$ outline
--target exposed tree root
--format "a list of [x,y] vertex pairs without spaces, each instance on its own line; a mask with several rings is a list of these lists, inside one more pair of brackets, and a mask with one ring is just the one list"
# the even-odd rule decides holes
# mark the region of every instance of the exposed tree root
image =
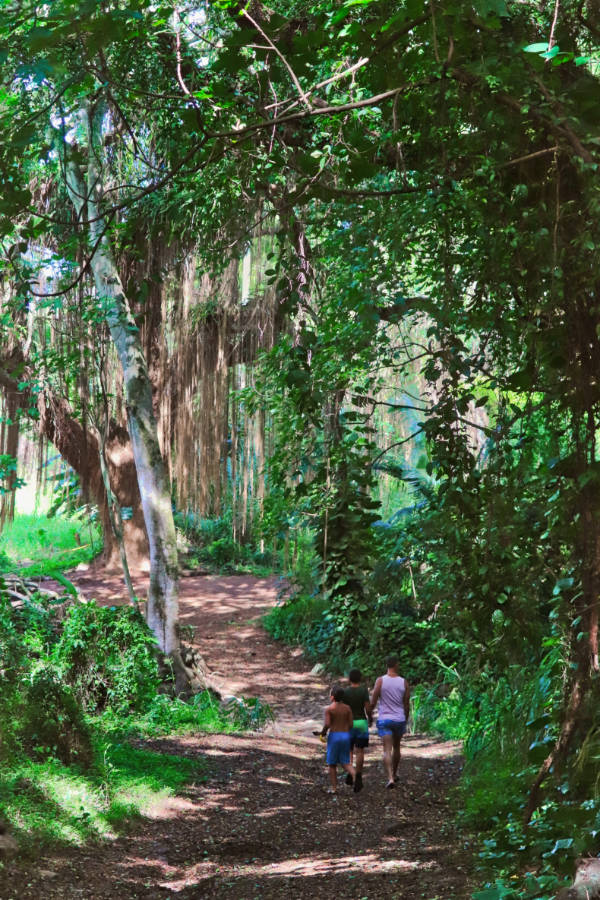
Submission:
[[210,674],[203,658],[199,652],[191,648],[183,647],[170,655],[175,681],[175,691],[178,696],[188,696],[209,689],[221,700],[223,695],[221,687]]

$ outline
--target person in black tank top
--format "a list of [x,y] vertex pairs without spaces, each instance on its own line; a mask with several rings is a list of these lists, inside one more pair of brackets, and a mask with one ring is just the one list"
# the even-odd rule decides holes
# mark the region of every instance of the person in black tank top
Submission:
[[[362,774],[364,763],[364,754],[369,742],[369,732],[368,728],[371,721],[371,711],[368,688],[362,682],[362,673],[357,669],[352,669],[349,673],[349,686],[344,689],[344,702],[351,708],[353,716],[353,726],[350,734],[351,750],[352,755],[351,762],[355,762],[356,775],[354,781],[354,792],[359,792],[363,786]],[[346,783],[350,783],[348,777]]]

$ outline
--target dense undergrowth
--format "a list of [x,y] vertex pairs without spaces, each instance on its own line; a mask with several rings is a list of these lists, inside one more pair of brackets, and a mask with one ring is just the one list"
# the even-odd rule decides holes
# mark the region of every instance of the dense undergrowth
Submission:
[[22,848],[34,850],[46,841],[77,842],[115,832],[187,783],[206,777],[206,762],[177,759],[138,745],[136,739],[176,733],[236,731],[261,726],[270,712],[257,701],[241,701],[223,707],[207,691],[186,702],[169,695],[169,673],[144,620],[130,607],[101,608],[92,602],[64,606],[39,598],[18,608],[0,591],[0,686],[3,700],[0,710],[0,817],[8,823]]
[[[482,887],[472,895],[479,900],[550,900],[561,886],[570,883],[576,858],[598,853],[600,829],[600,729],[596,710],[588,709],[588,737],[564,770],[551,773],[542,802],[528,825],[523,821],[529,792],[541,764],[558,737],[567,652],[564,627],[549,603],[549,619],[529,622],[532,639],[515,644],[508,627],[508,611],[490,622],[489,651],[481,637],[469,645],[462,624],[448,619],[440,586],[451,575],[450,564],[439,554],[410,572],[407,557],[389,553],[390,544],[379,543],[380,561],[366,577],[360,599],[366,607],[357,614],[351,598],[333,599],[319,588],[318,559],[307,554],[291,578],[291,591],[265,618],[265,626],[272,635],[291,644],[302,644],[311,657],[322,660],[330,671],[347,672],[352,665],[360,666],[370,681],[384,671],[384,658],[390,651],[399,654],[401,670],[413,684],[412,729],[463,741],[465,768],[455,795],[456,816],[466,845],[473,850]],[[510,578],[519,576],[504,565],[501,574],[510,598]],[[400,534],[394,548],[406,549],[410,529]],[[566,584],[553,581],[548,594],[556,599]]]
[[261,549],[259,542],[255,538],[244,542],[234,539],[230,512],[226,511],[222,516],[215,518],[203,518],[191,512],[175,512],[175,521],[182,546],[182,561],[191,569],[201,569],[211,572],[226,574],[251,574],[259,577],[268,575],[281,570],[281,554],[271,549]]

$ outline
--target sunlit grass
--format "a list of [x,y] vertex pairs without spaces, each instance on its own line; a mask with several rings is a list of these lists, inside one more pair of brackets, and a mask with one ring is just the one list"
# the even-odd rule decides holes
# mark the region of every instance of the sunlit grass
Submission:
[[88,562],[101,550],[102,544],[100,530],[97,525],[79,517],[70,518],[62,517],[49,518],[43,515],[29,514],[17,514],[12,523],[7,523],[0,536],[0,570],[29,575],[41,575],[64,571],[74,567],[82,562]]
[[98,745],[96,763],[87,773],[54,760],[36,762],[25,759],[16,764],[1,767],[0,776],[0,813],[9,824],[22,850],[31,850],[46,844],[69,844],[80,845],[92,838],[107,837],[121,831],[132,819],[147,814],[173,796],[186,784],[205,779],[206,763],[203,759],[188,759],[136,748],[127,744],[104,743]]
[[91,839],[111,836],[125,829],[130,822],[164,805],[187,784],[205,780],[208,765],[205,759],[174,756],[136,745],[139,741],[168,734],[207,733],[232,733],[259,726],[270,719],[270,709],[254,700],[224,708],[205,691],[188,703],[158,695],[144,714],[133,714],[123,718],[110,711],[90,720],[94,735],[94,762],[88,770],[52,759],[39,763],[22,756],[0,760],[0,818],[8,823],[21,848],[27,852],[48,844],[80,845]]

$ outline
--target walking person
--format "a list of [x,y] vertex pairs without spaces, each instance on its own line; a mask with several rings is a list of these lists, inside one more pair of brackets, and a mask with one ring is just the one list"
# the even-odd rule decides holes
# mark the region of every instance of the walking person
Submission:
[[343,700],[345,691],[339,686],[335,686],[331,689],[330,704],[325,710],[324,725],[320,735],[327,736],[327,762],[329,774],[330,786],[326,793],[337,795],[337,765],[339,764],[347,773],[351,784],[354,780],[354,769],[350,762],[350,734],[353,722],[351,709]]
[[371,711],[379,704],[377,723],[377,730],[383,741],[383,759],[387,780],[386,789],[393,789],[398,778],[397,773],[401,755],[401,740],[406,730],[409,714],[410,687],[406,679],[399,675],[397,670],[398,660],[396,656],[389,656],[386,661],[387,673],[377,679],[371,699]]
[[[369,743],[369,723],[371,716],[371,711],[368,688],[362,681],[362,673],[358,668],[352,668],[349,673],[349,686],[344,689],[344,702],[352,709],[353,723],[350,735],[351,763],[355,764],[354,792],[359,792],[363,786],[362,771],[363,773],[365,749]],[[346,782],[352,784],[351,776],[347,775]]]

